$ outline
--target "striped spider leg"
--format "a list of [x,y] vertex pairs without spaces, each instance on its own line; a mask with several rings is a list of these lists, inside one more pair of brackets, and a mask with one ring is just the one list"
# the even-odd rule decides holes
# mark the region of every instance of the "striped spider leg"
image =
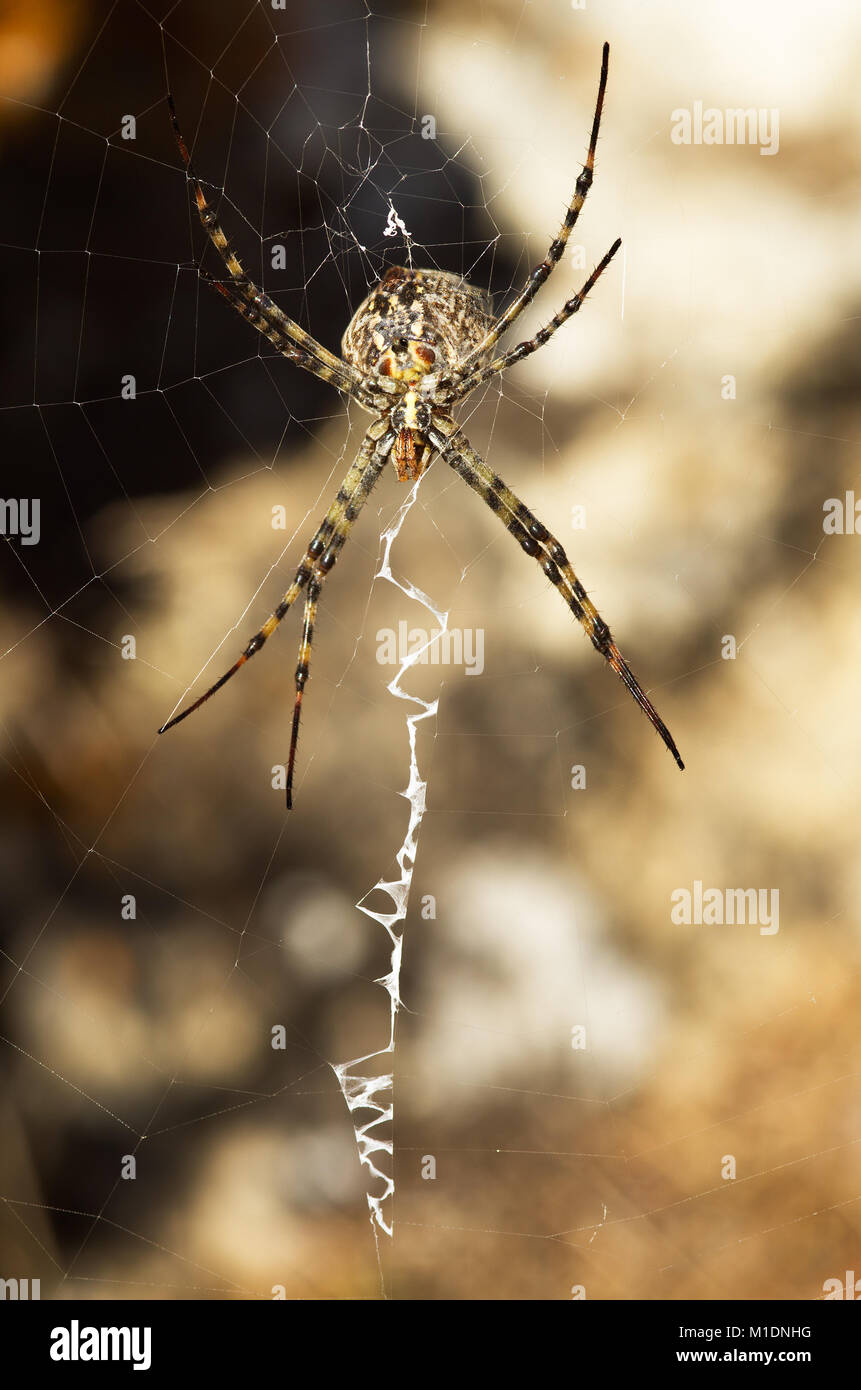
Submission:
[[[526,308],[559,262],[593,181],[595,155],[607,83],[609,62],[609,44],[604,42],[599,86],[586,161],[576,181],[574,193],[558,233],[550,245],[546,258],[532,271],[525,285],[507,310],[492,323],[477,344],[460,360],[455,375],[466,378],[481,361],[486,361],[490,351]],[[592,284],[620,244],[618,241],[592,279]],[[581,293],[588,293],[588,285]]]
[[495,375],[513,365],[543,346],[556,331],[561,326],[578,311],[590,291],[621,246],[621,239],[617,239],[578,292],[569,299],[555,315],[528,340],[522,341],[515,346],[506,350],[493,360],[483,365],[478,365],[465,377],[458,381],[456,373],[450,398],[452,402],[462,399]]
[[224,262],[232,281],[230,289],[208,276],[203,277],[222,293],[245,318],[274,342],[284,354],[312,373],[369,406],[369,395],[357,371],[325,348],[280,309],[271,298],[257,287],[247,274],[231,246],[214,210],[209,205],[195,170],[179,124],[172,96],[167,98],[176,143],[193,190],[200,221],[210,241]]
[[434,412],[428,432],[429,438],[442,457],[454,470],[484,501],[519,543],[524,552],[538,560],[545,575],[558,590],[563,599],[582,625],[597,651],[604,657],[649,719],[682,770],[684,765],[674,740],[621,654],[606,623],[597,611],[575,573],[561,544],[479,456],[450,416]]
[[456,274],[392,266],[357,309],[343,336],[340,358],[326,350],[250,281],[201,189],[170,102],[174,130],[203,227],[228,269],[229,280],[204,279],[248,322],[268,339],[286,358],[337,387],[374,415],[356,458],[329,511],[307,547],[289,590],[231,667],[205,693],[160,728],[162,734],[207,702],[264,644],[302,592],[305,596],[304,618],[295,677],[295,696],[287,774],[287,807],[291,807],[297,742],[319,597],[326,578],[389,457],[401,482],[419,479],[437,452],[495,513],[527,554],[536,559],[592,641],[652,723],[681,769],[684,765],[671,735],[632,672],[572,568],[561,544],[475,452],[449,412],[453,406],[494,376],[541,347],[578,310],[622,244],[617,239],[584,284],[533,337],[495,355],[493,350],[558,264],[592,182],[596,147],[608,75],[609,47],[605,43],[588,155],[558,235],[509,308],[494,318],[489,296]]
[[195,701],[165,723],[158,731],[160,735],[180,723],[218,692],[264,645],[302,592],[306,593],[303,629],[295,675],[295,697],[286,782],[286,802],[288,810],[292,808],[292,792],[303,692],[308,679],[310,656],[318,599],[327,575],[332,569],[357,517],[368,499],[382,472],[395,441],[395,434],[386,427],[385,421],[377,420],[367,431],[359,451],[326,516],[308,544],[292,583],[271,615],[250,640],[235,663]]

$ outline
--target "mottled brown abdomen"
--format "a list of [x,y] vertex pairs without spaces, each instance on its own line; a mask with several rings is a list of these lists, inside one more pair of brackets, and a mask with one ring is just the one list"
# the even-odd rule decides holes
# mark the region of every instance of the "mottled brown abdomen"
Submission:
[[492,321],[491,298],[456,275],[438,270],[417,270],[392,267],[356,311],[342,338],[342,356],[367,377],[378,376],[381,362],[387,367],[382,376],[413,381],[431,372],[447,374],[483,338]]

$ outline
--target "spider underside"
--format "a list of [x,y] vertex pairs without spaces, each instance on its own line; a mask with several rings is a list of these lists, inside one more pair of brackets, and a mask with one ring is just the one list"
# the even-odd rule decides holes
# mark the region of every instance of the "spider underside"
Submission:
[[344,334],[341,358],[328,351],[251,282],[233,251],[195,173],[169,97],[173,127],[203,227],[228,269],[230,280],[205,279],[237,312],[270,340],[286,358],[335,386],[374,415],[357,455],[332,504],[305,551],[292,582],[273,613],[250,640],[234,665],[194,702],[162,726],[160,734],[183,720],[217,692],[264,644],[300,595],[304,593],[304,618],[295,677],[296,689],[286,781],[286,807],[291,808],[298,733],[320,591],[358,516],[390,457],[401,482],[418,479],[438,453],[496,514],[528,555],[535,558],[587,633],[596,649],[616,672],[662,738],[680,768],[685,768],[671,735],[631,671],[573,569],[561,544],[472,448],[450,413],[453,406],[495,375],[539,348],[576,312],[621,245],[617,239],[584,284],[532,338],[500,352],[496,346],[558,264],[592,182],[596,147],[608,73],[609,45],[605,44],[588,153],[562,224],[545,257],[505,312],[494,318],[490,297],[458,276],[437,270],[390,269],[355,313]]

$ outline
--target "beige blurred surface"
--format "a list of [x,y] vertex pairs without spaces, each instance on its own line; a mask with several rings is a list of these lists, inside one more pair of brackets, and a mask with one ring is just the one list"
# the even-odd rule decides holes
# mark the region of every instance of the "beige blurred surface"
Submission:
[[[591,267],[618,234],[625,248],[582,313],[548,345],[462,411],[473,444],[567,545],[577,571],[673,733],[688,767],[681,775],[639,712],[590,647],[541,574],[455,476],[434,465],[392,551],[393,568],[449,612],[449,626],[484,631],[484,672],[419,667],[404,684],[440,705],[417,739],[428,794],[406,927],[395,1067],[395,1240],[383,1243],[383,1280],[394,1297],[564,1299],[579,1285],[590,1299],[815,1299],[857,1263],[861,1202],[857,1021],[859,1001],[859,536],[823,534],[823,502],[858,487],[858,62],[861,26],[849,6],[611,4],[597,11],[498,0],[475,9],[432,3],[424,26],[395,26],[385,39],[409,109],[436,114],[440,144],[477,179],[490,227],[517,255],[517,283],[547,250],[585,148],[604,38],[613,50],[595,184],[573,238]],[[269,776],[287,753],[297,619],[203,712],[159,741],[154,732],[184,695],[221,673],[279,596],[362,435],[360,412],[334,401],[315,437],[270,471],[236,452],[204,489],[105,506],[86,536],[97,567],[128,584],[128,620],[92,634],[94,681],[66,681],[57,620],[32,603],[1,615],[9,875],[15,882],[3,974],[10,1145],[4,1162],[5,1250],[55,1296],[237,1297],[378,1298],[381,1284],[354,1135],[331,1065],[376,1049],[387,1039],[386,934],[354,906],[392,867],[407,824],[405,707],[385,690],[394,671],[375,660],[379,630],[430,618],[390,584],[374,581],[382,533],[403,497],[386,476],[324,592],[301,743],[297,808],[288,820]],[[780,109],[780,150],[672,144],[670,113],[693,103]],[[779,931],[674,923],[670,895],[693,886],[779,890]],[[585,278],[568,255],[522,323],[531,334]],[[61,847],[65,878],[40,872],[46,843]],[[136,633],[137,660],[119,658],[125,632]],[[122,895],[136,895],[135,924],[121,919]],[[421,208],[407,216],[420,260]],[[119,1177],[126,1154],[138,1158],[134,1183]],[[275,506],[286,508],[287,532],[271,528]],[[331,42],[358,41],[346,23]]]

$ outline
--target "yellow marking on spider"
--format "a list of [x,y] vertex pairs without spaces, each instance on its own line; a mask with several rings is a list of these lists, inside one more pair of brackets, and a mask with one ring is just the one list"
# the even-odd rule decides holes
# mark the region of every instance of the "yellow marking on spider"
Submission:
[[428,349],[423,343],[412,340],[408,342],[408,351],[416,369],[420,375],[424,375],[429,371],[428,353]]
[[403,402],[404,408],[404,427],[410,430],[418,428],[418,424],[416,410],[417,398],[414,390],[410,390],[405,394]]
[[404,367],[399,365],[396,354],[390,347],[381,358],[378,370],[382,376],[394,381],[403,381],[410,384],[419,382],[429,371],[436,356],[425,344],[411,339],[407,345],[407,352],[411,365]]

